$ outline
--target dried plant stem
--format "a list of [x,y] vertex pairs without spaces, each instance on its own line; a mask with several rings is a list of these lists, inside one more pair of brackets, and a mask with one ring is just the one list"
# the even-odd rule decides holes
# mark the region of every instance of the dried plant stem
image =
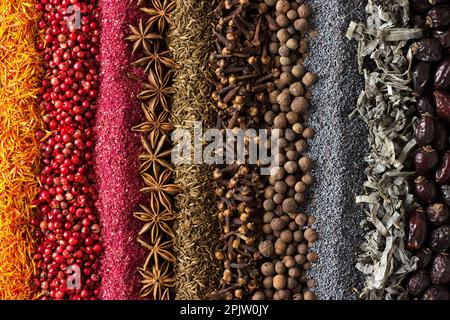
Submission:
[[[207,178],[212,174],[210,168],[205,165],[180,165],[175,167],[175,183],[182,185],[181,191],[176,199],[176,216],[174,249],[177,260],[175,268],[176,278],[176,299],[203,299],[216,285],[220,276],[220,269],[214,258],[214,248],[218,242],[220,233],[217,221],[213,216],[214,198],[212,180]],[[207,63],[210,53],[213,48],[213,22],[215,18],[214,10],[219,1],[177,0],[177,6],[174,12],[175,27],[171,31],[169,35],[169,47],[180,67],[175,73],[173,87],[177,88],[173,103],[172,122],[176,128],[186,128],[193,129],[193,121],[202,121],[204,128],[213,127],[214,108],[209,96],[209,85],[206,77],[210,71]]]

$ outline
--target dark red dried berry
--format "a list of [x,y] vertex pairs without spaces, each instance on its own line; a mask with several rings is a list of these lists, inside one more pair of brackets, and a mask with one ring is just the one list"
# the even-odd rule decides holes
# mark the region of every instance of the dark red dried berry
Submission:
[[408,237],[407,244],[407,248],[410,250],[419,250],[423,245],[426,238],[428,229],[427,224],[427,220],[425,214],[423,210],[419,208],[414,211],[410,216],[408,225],[409,227]]
[[408,293],[412,295],[417,297],[422,295],[427,288],[431,285],[431,282],[429,277],[427,273],[423,271],[416,271],[410,278],[407,283],[407,287]]
[[425,175],[432,171],[436,168],[439,163],[439,158],[438,154],[434,149],[429,146],[425,146],[416,152],[414,159],[415,163],[416,175]]
[[432,231],[430,239],[430,244],[432,249],[436,251],[444,251],[450,248],[450,226],[448,225],[444,225]]
[[421,201],[425,203],[432,203],[437,201],[437,188],[434,182],[426,179],[425,177],[421,176],[419,176],[415,181],[415,194],[417,198]]
[[435,204],[428,206],[426,210],[427,216],[430,222],[434,224],[435,225],[441,225],[445,224],[449,222],[450,214],[449,209],[447,205],[443,203],[435,203]]
[[434,94],[434,99],[437,113],[440,118],[448,122],[450,122],[450,94],[440,91],[435,91]]
[[421,96],[427,88],[430,83],[431,77],[431,64],[425,62],[419,61],[414,67],[412,76],[413,92],[416,96]]
[[426,62],[437,62],[441,60],[443,56],[443,51],[439,41],[436,39],[423,39],[417,41],[411,45],[411,49],[414,57],[421,61]]
[[437,6],[432,8],[428,11],[427,18],[426,18],[428,26],[434,29],[441,29],[446,27],[449,26],[450,22],[450,7],[445,5],[440,5],[442,6]]
[[431,114],[427,113],[423,113],[417,125],[415,133],[416,140],[419,146],[425,146],[429,145],[433,142],[435,135],[435,123],[433,118]]
[[431,97],[427,95],[428,96],[424,96],[419,99],[417,105],[418,112],[421,114],[428,113],[432,115],[434,114],[434,109],[435,109],[431,101]]
[[446,90],[450,88],[450,58],[446,58],[448,59],[443,60],[437,67],[435,74],[435,79],[434,84],[435,88],[439,90],[441,89]]
[[442,157],[441,162],[435,175],[435,179],[437,183],[442,184],[446,184],[450,183],[450,150],[447,150]]
[[437,152],[442,152],[448,149],[449,143],[449,132],[448,127],[445,122],[444,122],[440,120],[435,120],[435,138],[432,145]]
[[450,293],[448,289],[444,286],[432,286],[426,290],[422,298],[424,300],[450,300]]
[[415,256],[418,258],[417,265],[417,269],[420,270],[424,269],[428,266],[431,261],[433,257],[433,253],[431,249],[427,248],[425,248],[417,252]]
[[437,255],[433,261],[431,269],[431,280],[433,284],[441,285],[446,284],[450,282],[450,258],[447,254],[443,253],[441,253]]

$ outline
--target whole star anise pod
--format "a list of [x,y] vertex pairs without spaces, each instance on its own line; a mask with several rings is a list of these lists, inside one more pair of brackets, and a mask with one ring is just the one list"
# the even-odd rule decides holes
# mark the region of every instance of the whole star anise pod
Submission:
[[175,128],[172,124],[167,121],[169,114],[167,111],[162,110],[156,114],[155,110],[156,106],[155,104],[147,105],[142,102],[141,107],[144,113],[146,121],[132,128],[133,131],[142,132],[148,133],[148,137],[150,141],[155,141],[162,135],[167,135]]
[[149,192],[155,194],[160,202],[167,210],[171,211],[172,207],[171,201],[169,195],[173,195],[177,193],[181,186],[169,183],[171,175],[171,170],[167,169],[162,172],[162,173],[155,177],[147,173],[142,173],[142,176],[147,187],[141,189],[142,192]]
[[165,263],[160,267],[157,265],[153,265],[150,271],[140,268],[138,270],[143,279],[140,281],[143,285],[141,292],[141,296],[145,297],[151,295],[154,300],[168,300],[170,288],[173,288],[175,285],[175,280],[172,276],[169,271],[169,263]]
[[169,211],[165,208],[161,209],[158,201],[150,201],[150,206],[148,209],[146,206],[140,205],[142,212],[135,212],[133,215],[141,221],[145,222],[144,226],[140,229],[139,235],[142,235],[150,231],[150,238],[151,242],[155,242],[162,232],[172,237],[175,235],[169,225],[170,222],[174,220],[173,213]]
[[166,158],[171,155],[171,150],[163,148],[167,140],[167,136],[161,136],[159,140],[154,142],[150,140],[150,144],[142,135],[141,140],[143,145],[145,149],[145,153],[139,156],[140,160],[144,161],[141,166],[140,171],[145,173],[151,166],[153,169],[153,173],[158,176],[159,172],[159,166],[168,169],[173,170],[173,169],[170,163]]
[[145,72],[147,72],[150,68],[154,67],[154,69],[162,71],[164,65],[169,68],[174,68],[178,67],[176,63],[171,59],[166,56],[170,54],[170,50],[160,51],[160,43],[156,41],[155,45],[150,48],[150,50],[144,50],[144,56],[137,60],[132,63],[133,66],[140,67],[145,66]]
[[141,18],[137,27],[129,25],[132,35],[128,36],[125,40],[134,41],[132,52],[133,55],[137,50],[142,48],[147,51],[151,51],[150,46],[153,40],[162,39],[161,35],[150,32],[151,28],[151,24],[146,24],[144,28],[143,20]]
[[152,24],[156,23],[159,33],[163,33],[166,26],[175,24],[172,18],[171,13],[176,7],[176,2],[171,0],[151,0],[151,8],[141,8],[142,11],[150,15],[147,23]]
[[169,112],[168,100],[172,94],[176,93],[176,88],[169,86],[169,84],[171,77],[171,73],[167,71],[163,77],[161,68],[156,68],[156,70],[154,71],[150,69],[148,73],[148,82],[144,84],[144,90],[137,96],[143,100],[149,100],[148,104],[152,108],[157,106],[161,106],[164,111]]

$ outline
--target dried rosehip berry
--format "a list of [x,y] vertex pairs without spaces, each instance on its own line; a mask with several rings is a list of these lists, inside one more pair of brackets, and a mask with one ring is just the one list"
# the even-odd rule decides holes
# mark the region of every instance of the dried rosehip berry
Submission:
[[411,215],[409,219],[409,224],[408,222],[409,230],[407,244],[407,248],[410,250],[419,250],[423,245],[426,238],[428,229],[427,224],[427,220],[425,214],[423,210],[419,208],[414,211]]
[[427,289],[422,298],[424,300],[450,300],[450,293],[448,289],[444,286],[431,286],[431,287]]
[[450,8],[449,6],[441,5],[442,6],[437,6],[432,8],[428,11],[427,18],[427,25],[434,29],[439,29],[447,27],[450,23]]
[[437,201],[437,188],[434,182],[426,179],[425,177],[421,176],[420,176],[414,181],[415,183],[415,194],[417,198],[421,201],[425,203],[432,203]]
[[449,209],[447,205],[443,203],[435,203],[432,205],[428,206],[426,210],[427,216],[430,222],[434,224],[439,226],[445,224],[449,222],[450,214]]
[[435,175],[435,179],[438,184],[445,184],[450,183],[450,150],[447,150],[442,157],[440,166],[438,168]]
[[420,114],[428,113],[432,115],[434,114],[434,109],[435,109],[431,101],[431,97],[427,95],[420,98],[417,105],[417,108]]
[[441,89],[446,90],[450,88],[450,58],[446,58],[448,59],[443,60],[437,67],[435,74],[435,78],[434,85],[436,89]]
[[416,132],[415,130],[415,135],[417,143],[421,146],[425,146],[429,145],[433,142],[435,135],[435,123],[433,118],[431,114],[427,113],[424,113],[421,117],[417,125]]
[[421,61],[426,62],[437,62],[441,60],[443,56],[443,51],[439,41],[436,39],[423,39],[417,41],[411,45],[411,49],[414,57]]
[[415,162],[415,166],[416,172],[419,175],[425,175],[435,169],[436,167],[439,163],[439,158],[438,154],[434,149],[429,146],[426,146],[417,151],[414,158]]
[[450,258],[447,254],[443,253],[441,253],[437,255],[433,261],[431,269],[431,280],[433,284],[446,284],[450,282]]
[[448,149],[449,143],[449,133],[448,126],[443,121],[439,120],[435,120],[435,138],[432,145],[437,152],[442,152]]
[[407,287],[408,293],[414,296],[421,296],[424,292],[431,284],[430,278],[429,277],[427,273],[423,271],[416,271],[410,278],[407,283]]
[[450,94],[440,91],[435,91],[434,93],[434,97],[436,108],[437,113],[440,118],[448,122],[450,122]]
[[450,226],[448,225],[444,225],[432,231],[430,240],[430,244],[432,249],[438,251],[442,251],[446,250],[450,248]]
[[415,64],[412,75],[413,93],[417,96],[421,96],[427,88],[430,82],[431,76],[431,64],[424,62],[420,61],[419,63]]
[[450,48],[450,30],[445,31],[435,30],[433,32],[433,38],[437,39],[440,43],[443,48]]
[[425,248],[417,252],[415,256],[418,258],[417,265],[417,269],[419,270],[424,269],[428,266],[431,261],[433,257],[433,255],[432,250],[428,248]]

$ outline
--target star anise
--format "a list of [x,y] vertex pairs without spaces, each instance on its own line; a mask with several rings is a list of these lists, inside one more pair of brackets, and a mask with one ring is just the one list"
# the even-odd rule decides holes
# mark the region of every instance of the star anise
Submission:
[[167,23],[169,26],[175,24],[172,18],[171,13],[176,7],[176,2],[171,0],[151,0],[151,8],[141,8],[142,11],[150,15],[148,22],[150,24],[156,23],[158,27],[158,32],[163,33]]
[[138,241],[142,246],[150,251],[144,263],[143,268],[146,270],[149,263],[153,261],[155,265],[159,265],[160,258],[161,259],[168,262],[175,263],[176,259],[174,255],[169,251],[172,248],[173,242],[172,240],[166,241],[161,243],[162,238],[160,235],[153,244],[149,244],[142,239],[138,237]]
[[137,269],[143,278],[142,282],[143,286],[140,293],[143,297],[147,296],[151,294],[154,300],[169,300],[169,290],[175,286],[175,279],[173,279],[169,271],[169,264],[165,263],[160,267],[154,264],[151,271],[148,271],[142,268]]
[[133,54],[142,47],[145,51],[150,51],[150,45],[153,40],[158,39],[162,39],[161,35],[150,32],[151,28],[151,24],[147,23],[144,28],[143,20],[141,18],[137,27],[133,26],[134,25],[129,25],[130,30],[131,28],[132,35],[128,36],[126,39],[130,41],[134,41],[132,53]]
[[171,59],[166,56],[171,52],[167,50],[165,51],[160,51],[160,43],[156,41],[155,45],[150,48],[150,50],[144,50],[144,56],[131,64],[134,66],[145,66],[145,73],[153,66],[156,70],[162,70],[163,66],[170,68],[174,68],[178,65]]
[[169,114],[168,112],[163,110],[157,113],[157,116],[155,112],[156,104],[146,106],[143,102],[141,105],[141,107],[145,115],[146,121],[132,128],[133,131],[142,132],[148,132],[149,140],[154,142],[161,135],[167,135],[175,128],[172,124],[167,121]]
[[160,68],[156,68],[154,72],[151,68],[148,73],[148,82],[144,84],[145,91],[144,89],[138,96],[141,100],[149,100],[148,104],[153,108],[157,106],[161,106],[164,111],[169,112],[168,100],[172,94],[176,93],[176,89],[169,85],[172,73],[168,72],[163,76]]
[[145,223],[141,230],[140,229],[139,235],[142,235],[150,231],[150,236],[151,242],[155,242],[160,235],[161,231],[172,237],[174,236],[174,234],[168,223],[174,220],[173,213],[164,208],[161,212],[160,207],[158,201],[150,201],[150,208],[145,207],[147,206],[140,205],[142,212],[136,212],[133,214],[136,218]]
[[171,176],[171,170],[167,169],[160,174],[156,178],[151,175],[147,173],[142,173],[142,176],[146,185],[149,186],[141,189],[142,192],[147,192],[154,193],[157,197],[160,202],[167,210],[171,211],[171,203],[169,195],[173,195],[177,193],[180,188],[180,185],[172,184],[168,183]]
[[171,149],[164,149],[165,141],[166,143],[167,137],[162,135],[158,141],[150,141],[150,144],[144,136],[141,136],[142,143],[144,147],[146,152],[138,157],[143,162],[140,168],[140,172],[146,172],[151,166],[155,175],[159,175],[159,169],[158,165],[164,168],[168,169],[173,170],[170,162],[164,159],[171,155]]

